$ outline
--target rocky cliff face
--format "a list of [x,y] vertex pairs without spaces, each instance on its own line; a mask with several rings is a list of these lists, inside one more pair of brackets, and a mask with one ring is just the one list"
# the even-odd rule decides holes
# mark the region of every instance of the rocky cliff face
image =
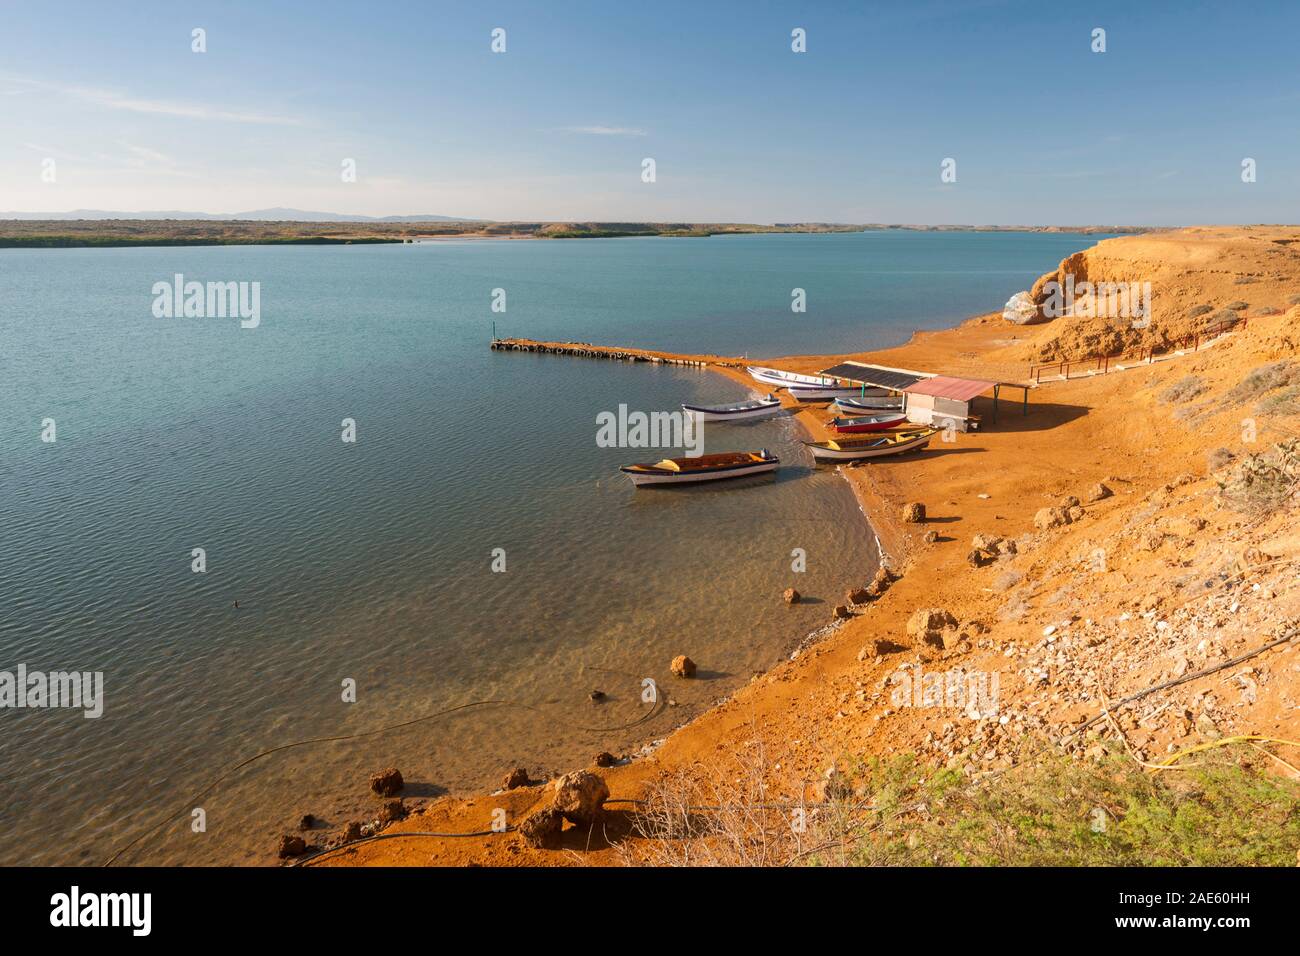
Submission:
[[1109,240],[1062,260],[1058,268],[1040,277],[1029,292],[1043,329],[1028,340],[1024,357],[1029,361],[1083,360],[1103,355],[1139,353],[1150,347],[1168,348],[1186,338],[1212,330],[1240,317],[1277,314],[1288,310],[1300,289],[1300,227],[1252,227],[1230,229],[1196,228]]

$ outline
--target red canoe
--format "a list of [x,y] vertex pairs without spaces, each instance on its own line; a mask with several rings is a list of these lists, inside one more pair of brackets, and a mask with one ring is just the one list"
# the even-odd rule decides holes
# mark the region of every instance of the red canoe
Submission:
[[837,417],[830,420],[827,425],[838,433],[842,434],[884,431],[904,424],[907,420],[905,415],[894,412],[858,417]]

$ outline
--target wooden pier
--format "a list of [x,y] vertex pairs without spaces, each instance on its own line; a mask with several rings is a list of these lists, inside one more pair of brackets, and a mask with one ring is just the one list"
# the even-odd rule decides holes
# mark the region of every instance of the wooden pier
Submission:
[[695,367],[717,366],[727,368],[743,368],[745,363],[741,359],[708,355],[681,355],[665,352],[634,348],[601,346],[588,343],[564,342],[546,342],[528,339],[512,338],[493,338],[489,348],[500,351],[514,351],[566,355],[577,357]]

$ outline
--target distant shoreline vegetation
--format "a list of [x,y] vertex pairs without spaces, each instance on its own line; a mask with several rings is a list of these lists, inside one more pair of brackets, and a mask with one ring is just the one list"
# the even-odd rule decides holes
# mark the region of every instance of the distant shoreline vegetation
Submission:
[[317,245],[392,243],[455,238],[564,239],[643,237],[706,237],[716,235],[813,233],[842,233],[887,230],[932,231],[1124,233],[1149,232],[1152,227],[1114,226],[1088,226],[1066,227],[792,223],[766,225],[729,223],[529,222],[340,222],[93,219],[89,220],[0,220],[0,248],[39,248],[280,244]]

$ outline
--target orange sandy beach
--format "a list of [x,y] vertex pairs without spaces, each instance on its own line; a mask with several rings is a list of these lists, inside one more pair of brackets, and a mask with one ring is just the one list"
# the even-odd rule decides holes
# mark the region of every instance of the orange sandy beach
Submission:
[[[1232,661],[1286,635],[1299,615],[1300,518],[1293,509],[1257,507],[1248,499],[1257,463],[1297,433],[1296,373],[1300,227],[1214,227],[1108,239],[1061,264],[1077,279],[1152,282],[1153,312],[1149,328],[1118,328],[1109,320],[1069,317],[1019,326],[993,311],[946,331],[918,334],[903,346],[852,355],[793,356],[762,361],[791,371],[814,372],[846,359],[996,381],[1027,382],[1033,363],[1091,359],[1111,351],[1135,354],[1202,330],[1223,313],[1248,319],[1217,340],[1150,362],[1119,361],[1105,374],[1051,375],[1029,393],[1028,415],[1005,397],[995,424],[987,402],[977,408],[985,427],[915,454],[844,469],[892,569],[863,594],[818,596],[829,606],[845,604],[852,614],[686,727],[614,766],[585,768],[603,778],[611,796],[599,823],[568,826],[549,846],[532,844],[513,828],[552,801],[555,790],[542,780],[499,793],[435,799],[375,833],[488,833],[470,837],[411,836],[340,844],[338,833],[309,833],[326,855],[298,857],[300,865],[614,865],[665,862],[664,850],[637,830],[631,811],[670,780],[691,779],[707,787],[748,780],[771,802],[814,805],[834,786],[854,790],[862,760],[907,753],[975,780],[1008,770],[1046,747],[1085,763],[1109,742],[1145,766],[1196,744],[1236,735],[1300,738],[1300,652],[1286,639],[1237,665]],[[942,708],[899,705],[890,677],[920,670],[997,674],[1000,717],[976,721]],[[752,386],[738,360],[656,353],[662,358],[700,362]],[[826,407],[818,403],[795,412],[812,436],[825,437]],[[903,520],[909,502],[924,505],[924,521]],[[1172,681],[1173,685],[1121,705],[1126,698]],[[770,614],[785,612],[781,593],[773,593]],[[510,831],[491,833],[501,808]]]

